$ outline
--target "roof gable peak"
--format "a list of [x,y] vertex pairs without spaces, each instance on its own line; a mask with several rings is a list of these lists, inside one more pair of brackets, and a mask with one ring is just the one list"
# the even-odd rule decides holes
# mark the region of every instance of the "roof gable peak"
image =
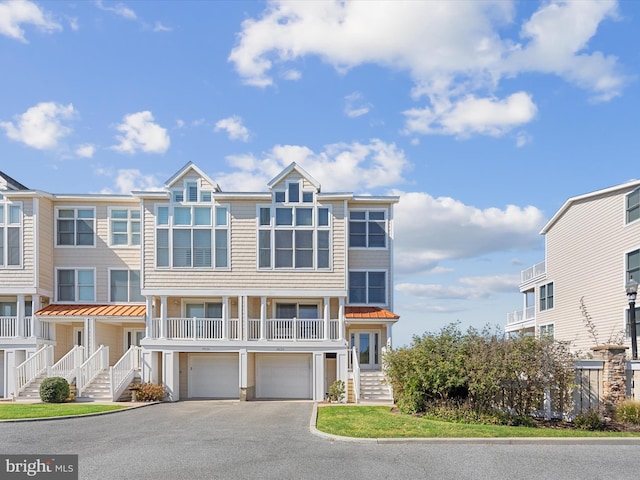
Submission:
[[286,177],[292,172],[295,171],[315,187],[319,193],[321,189],[320,183],[305,170],[299,165],[295,162],[293,162],[283,170],[267,184],[268,188],[270,189]]

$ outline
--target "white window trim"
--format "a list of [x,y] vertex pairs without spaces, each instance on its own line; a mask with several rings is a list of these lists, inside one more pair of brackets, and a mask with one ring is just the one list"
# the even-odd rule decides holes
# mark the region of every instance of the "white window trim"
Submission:
[[[347,301],[349,306],[389,306],[390,291],[390,279],[389,270],[385,269],[348,269],[347,276]],[[353,303],[349,302],[349,290],[350,290],[348,277],[351,272],[363,272],[367,273],[366,278],[366,303]],[[385,303],[373,303],[369,302],[369,272],[378,273],[382,272],[385,273]]]
[[[231,271],[231,204],[225,203],[216,203],[212,197],[212,202],[165,203],[156,205],[154,211],[154,269],[161,270],[188,271]],[[198,267],[194,266],[178,267],[173,267],[173,234],[174,230],[208,230],[211,234],[211,266]],[[227,234],[227,267],[216,267],[216,241],[215,237],[218,230],[226,230]],[[169,266],[158,266],[157,261],[158,257],[157,230],[167,230],[168,234]],[[175,225],[174,221],[174,208],[191,208],[191,224],[187,225]],[[199,207],[203,207],[211,209],[211,222],[207,225],[195,225],[195,209]],[[216,222],[217,208],[226,208],[226,225],[217,226]],[[158,224],[158,208],[168,208],[168,223],[163,225]]]
[[[289,206],[283,207],[284,204],[272,202],[271,204],[256,204],[256,219],[255,223],[256,233],[256,245],[255,249],[256,259],[256,271],[276,271],[309,272],[315,271],[324,272],[333,272],[333,223],[332,218],[333,216],[332,205],[325,205],[314,203],[300,203]],[[294,232],[297,230],[306,231],[312,231],[312,240],[313,244],[312,255],[312,267],[299,268],[295,267],[277,268],[275,265],[275,230],[288,230]],[[325,231],[329,232],[329,266],[320,268],[318,265],[318,244],[317,239],[319,231]],[[259,231],[266,231],[270,232],[270,267],[260,267],[259,261],[260,251]],[[296,226],[296,218],[295,209],[298,208],[311,208],[312,212],[312,226]],[[292,225],[275,225],[276,208],[293,208]],[[317,211],[321,208],[326,208],[328,211],[328,226],[319,226],[318,223],[319,216]],[[270,225],[260,225],[260,210],[263,208],[270,208]],[[295,263],[295,233],[293,236],[293,254]]]
[[[142,217],[142,210],[138,207],[120,207],[110,206],[107,213],[108,221],[108,233],[109,245],[111,248],[124,249],[141,249],[143,224]],[[113,210],[127,210],[128,214],[127,220],[127,245],[117,245],[112,243],[113,238],[112,235],[112,221],[111,214]],[[133,233],[131,226],[131,222],[137,220],[140,225],[140,230],[138,234],[140,237],[140,244],[136,245],[132,244],[131,241]],[[139,219],[133,219],[129,216],[131,211],[137,211],[141,214]],[[124,219],[114,219],[117,221],[124,221]]]
[[[113,271],[125,271],[128,273],[127,284],[127,294],[128,300],[124,303],[131,304],[141,304],[145,303],[144,296],[142,300],[136,302],[131,300],[129,294],[131,286],[130,285],[130,274],[132,271],[136,271],[140,274],[140,279],[141,285],[142,283],[142,274],[140,270],[135,268],[131,268],[125,267],[121,268],[117,267],[108,267],[107,286],[108,294],[107,298],[109,303],[117,304],[121,304],[124,302],[117,302],[111,301],[111,292],[112,288],[111,275]],[[140,289],[142,290],[142,284]]]
[[[323,319],[323,300],[317,299],[284,298],[271,298],[271,316],[267,319],[277,319],[276,315],[277,309],[277,304],[295,304],[297,313],[299,315],[299,307],[301,304],[306,305],[314,305],[317,307],[318,317],[315,319]],[[299,319],[299,316],[298,316],[293,318]]]
[[123,350],[125,353],[128,349],[127,342],[127,336],[130,332],[134,337],[136,333],[141,332],[143,333],[143,339],[146,335],[146,329],[144,328],[126,328],[124,329],[123,342]]
[[[66,267],[55,267],[55,295],[56,303],[65,303],[77,304],[96,303],[96,292],[97,288],[96,279],[96,267],[85,267],[70,266]],[[67,300],[59,300],[58,279],[58,272],[61,270],[74,270],[74,297],[77,299],[73,301]],[[85,300],[79,300],[78,270],[87,271],[92,271],[93,275],[93,300],[89,301]]]
[[624,226],[634,225],[635,224],[639,222],[640,222],[640,217],[637,219],[630,222],[627,221],[627,207],[628,197],[632,194],[639,190],[640,190],[640,186],[638,186],[631,191],[627,193],[624,195],[623,204],[623,222]]
[[[0,223],[0,234],[3,235],[3,258],[0,258],[0,269],[12,270],[22,269],[24,265],[24,204],[20,201],[13,202],[5,200],[3,201],[0,195],[0,203],[4,208],[4,219],[1,220],[5,223]],[[20,261],[18,265],[8,265],[9,252],[8,247],[8,228],[16,228],[17,226],[20,230],[19,240],[20,238]],[[19,224],[13,224],[9,223],[10,213],[10,206],[20,206],[20,219]]]
[[[538,293],[537,300],[536,311],[542,313],[554,310],[556,305],[556,291],[555,282],[551,280],[545,279],[545,283],[538,285],[537,290],[537,295]],[[543,287],[547,287],[549,284],[553,284],[553,307],[546,307],[543,311],[540,307],[540,303],[541,299],[540,290]],[[546,300],[545,304],[548,303],[548,295],[545,296]]]
[[[355,208],[353,209],[349,208],[347,214],[346,222],[347,234],[347,245],[349,250],[371,250],[384,251],[389,250],[391,241],[391,235],[389,230],[390,220],[390,213],[388,209],[382,208]],[[350,246],[350,236],[351,234],[349,226],[351,221],[350,216],[350,212],[366,212],[366,220],[356,220],[356,222],[361,222],[367,224],[366,242],[369,243],[369,237],[368,224],[370,220],[368,219],[369,212],[384,212],[384,217],[385,231],[386,235],[385,242],[385,247],[372,247],[368,246],[362,247],[354,247]]]
[[[75,248],[87,249],[91,248],[96,249],[98,237],[97,230],[97,225],[96,206],[56,206],[54,213],[54,248],[64,248],[62,249]],[[93,245],[58,245],[58,220],[60,220],[58,214],[59,210],[71,210],[69,209],[78,210],[80,209],[85,210],[93,210]],[[74,226],[74,237],[77,233]],[[77,220],[78,218],[74,216],[73,221]],[[74,243],[77,240],[74,238]]]
[[555,322],[547,322],[549,323],[545,323],[538,325],[537,330],[538,330],[537,333],[539,338],[543,338],[542,332],[541,331],[543,327],[553,327],[554,333],[554,334],[551,338],[551,339],[555,339]]

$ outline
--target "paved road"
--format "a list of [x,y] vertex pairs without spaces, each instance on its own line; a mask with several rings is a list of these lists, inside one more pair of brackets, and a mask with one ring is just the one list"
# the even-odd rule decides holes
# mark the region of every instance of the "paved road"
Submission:
[[309,420],[313,405],[307,402],[212,402],[169,403],[97,417],[22,423],[0,423],[0,454],[79,454],[80,478],[89,480],[238,479],[415,479],[490,480],[605,479],[610,480],[638,478],[640,467],[637,459],[640,445],[443,445],[399,444],[384,445],[336,442],[309,433]]

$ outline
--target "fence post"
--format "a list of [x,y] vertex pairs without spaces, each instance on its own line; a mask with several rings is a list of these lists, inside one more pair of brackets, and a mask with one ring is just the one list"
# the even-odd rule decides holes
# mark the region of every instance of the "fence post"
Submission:
[[629,348],[621,345],[605,345],[590,348],[592,351],[600,356],[604,362],[602,389],[602,405],[608,415],[612,415],[616,407],[626,399],[626,350]]

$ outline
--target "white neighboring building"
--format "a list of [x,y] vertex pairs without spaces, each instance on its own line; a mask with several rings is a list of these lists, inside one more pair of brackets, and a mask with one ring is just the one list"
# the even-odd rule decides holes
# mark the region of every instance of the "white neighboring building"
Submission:
[[[637,180],[583,195],[570,198],[542,229],[546,252],[544,261],[522,271],[520,288],[523,298],[523,309],[508,314],[506,332],[524,332],[551,336],[558,340],[570,342],[574,350],[586,352],[597,344],[602,345],[621,340],[630,347],[628,322],[629,309],[625,286],[630,276],[640,282],[640,181]],[[636,307],[636,323],[640,318],[640,312]]]

